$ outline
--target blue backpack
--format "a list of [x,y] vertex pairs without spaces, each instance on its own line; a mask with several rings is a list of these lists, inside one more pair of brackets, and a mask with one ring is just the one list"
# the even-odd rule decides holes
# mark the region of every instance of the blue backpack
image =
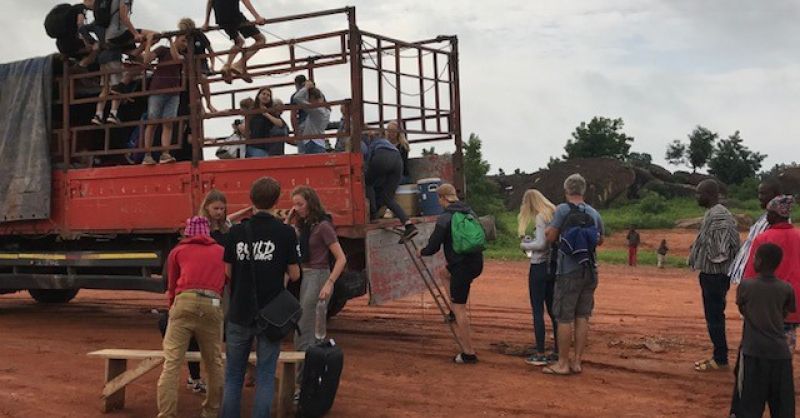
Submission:
[[599,240],[599,231],[594,219],[591,215],[587,213],[585,208],[569,203],[570,211],[560,229],[560,233],[558,246],[561,253],[572,257],[581,265],[593,267],[595,262],[595,256],[596,250]]

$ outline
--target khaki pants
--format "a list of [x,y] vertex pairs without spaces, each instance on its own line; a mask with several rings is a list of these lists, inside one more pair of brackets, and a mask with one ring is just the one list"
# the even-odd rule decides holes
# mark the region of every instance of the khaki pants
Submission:
[[657,267],[660,268],[664,268],[664,261],[665,263],[666,256],[661,254],[657,254]]
[[163,342],[165,360],[157,387],[157,403],[159,411],[158,418],[177,418],[178,393],[177,389],[182,368],[185,362],[185,356],[191,337],[194,336],[199,345],[202,359],[207,375],[207,394],[202,406],[201,418],[216,418],[219,413],[224,378],[221,354],[223,315],[219,300],[189,292],[184,292],[176,296],[175,301],[169,312],[169,322]]

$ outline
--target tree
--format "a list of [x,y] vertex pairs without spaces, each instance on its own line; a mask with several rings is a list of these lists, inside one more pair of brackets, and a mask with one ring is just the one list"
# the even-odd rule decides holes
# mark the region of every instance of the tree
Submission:
[[484,215],[492,213],[500,213],[503,209],[503,205],[500,192],[498,185],[487,178],[490,167],[489,163],[482,158],[482,143],[478,135],[470,134],[469,140],[464,146],[464,170],[468,196],[470,205],[475,212],[480,215]]
[[629,151],[634,138],[626,135],[622,131],[624,123],[621,118],[613,119],[602,117],[595,117],[587,124],[583,121],[575,130],[565,146],[564,159],[602,157],[611,157],[624,160],[628,157]]
[[642,167],[646,168],[652,164],[652,157],[649,153],[645,153],[631,152],[628,157],[628,162],[632,165],[638,167]]
[[668,145],[666,153],[665,158],[670,164],[678,166],[686,163],[686,155],[687,149],[686,145],[677,139]]
[[744,145],[738,130],[734,134],[718,142],[713,156],[708,163],[710,169],[709,172],[717,177],[723,182],[730,185],[735,184],[739,184],[747,178],[754,177],[759,170],[766,155],[757,152],[751,151]]
[[689,145],[686,151],[686,158],[694,173],[700,168],[704,167],[711,158],[714,152],[714,143],[718,137],[718,134],[698,125],[689,136]]

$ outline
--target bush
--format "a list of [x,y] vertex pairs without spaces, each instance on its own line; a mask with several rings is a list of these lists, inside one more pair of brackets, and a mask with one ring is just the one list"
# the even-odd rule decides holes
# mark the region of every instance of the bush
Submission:
[[644,198],[640,200],[639,207],[642,212],[646,214],[658,214],[666,210],[667,206],[667,202],[665,198],[655,193],[648,193]]
[[737,184],[733,184],[728,187],[728,197],[734,199],[741,201],[745,201],[757,198],[758,194],[758,190],[759,180],[754,177],[750,177]]

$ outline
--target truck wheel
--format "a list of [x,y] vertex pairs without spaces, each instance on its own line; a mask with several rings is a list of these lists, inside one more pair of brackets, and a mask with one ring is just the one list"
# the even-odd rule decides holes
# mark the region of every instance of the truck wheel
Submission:
[[331,318],[338,314],[345,306],[348,300],[347,295],[339,294],[338,296],[336,292],[334,292],[330,299],[327,314],[327,318]]
[[72,300],[78,293],[79,289],[29,289],[28,291],[32,298],[41,303],[51,304],[66,303]]

